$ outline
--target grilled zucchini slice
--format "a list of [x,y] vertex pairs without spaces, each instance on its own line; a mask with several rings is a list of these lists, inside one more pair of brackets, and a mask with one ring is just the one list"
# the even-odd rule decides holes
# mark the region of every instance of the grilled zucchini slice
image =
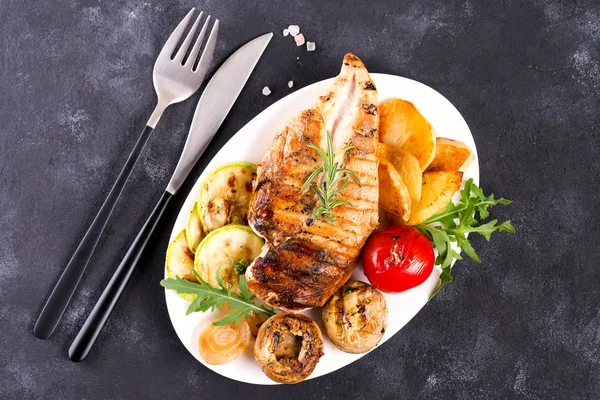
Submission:
[[185,231],[186,233],[187,244],[192,252],[195,253],[196,249],[204,237],[204,233],[201,221],[197,211],[197,203],[194,203],[192,210],[188,218],[187,227]]
[[[177,276],[188,281],[197,282],[196,277],[193,272],[194,266],[194,255],[188,245],[186,237],[186,230],[183,230],[178,233],[168,247],[166,254],[166,272],[167,276],[174,279]],[[192,302],[197,295],[189,294],[180,294],[180,297]]]
[[249,204],[251,195],[253,179],[256,175],[256,165],[246,162],[237,162],[224,165],[218,168],[209,175],[201,185],[198,202],[199,214],[205,233],[229,224],[246,224]]
[[239,294],[239,283],[240,275],[244,273],[240,268],[241,264],[247,266],[259,255],[264,242],[248,226],[238,225],[227,225],[211,232],[204,238],[197,249],[194,267],[201,278],[215,288],[219,288],[219,283],[217,277],[217,271],[226,287],[234,294]]

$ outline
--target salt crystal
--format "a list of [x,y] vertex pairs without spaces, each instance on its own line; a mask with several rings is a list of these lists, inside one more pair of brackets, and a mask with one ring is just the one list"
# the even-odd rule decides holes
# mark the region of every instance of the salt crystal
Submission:
[[268,86],[265,86],[262,91],[262,94],[265,96],[267,96],[271,94],[271,91]]
[[289,34],[289,30],[287,29],[283,29],[283,36],[288,36]]
[[303,35],[304,34],[298,34],[298,35],[294,37],[295,41],[297,46],[301,46],[305,43],[305,39]]
[[288,87],[291,88],[293,87],[294,82],[293,81],[289,81],[288,83]]
[[314,51],[316,47],[314,42],[307,41],[306,43],[307,47],[307,51]]
[[289,34],[290,34],[295,37],[296,36],[300,33],[300,29],[298,25],[289,25],[288,28]]

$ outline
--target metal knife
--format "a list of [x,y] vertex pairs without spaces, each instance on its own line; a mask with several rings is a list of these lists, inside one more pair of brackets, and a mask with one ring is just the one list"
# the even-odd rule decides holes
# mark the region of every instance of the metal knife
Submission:
[[174,173],[165,191],[129,249],[69,349],[69,358],[73,361],[81,361],[87,356],[130,278],[150,238],[172,197],[177,192],[212,139],[236,100],[274,33],[267,33],[245,44],[228,58],[217,71],[207,85],[198,103],[184,148]]

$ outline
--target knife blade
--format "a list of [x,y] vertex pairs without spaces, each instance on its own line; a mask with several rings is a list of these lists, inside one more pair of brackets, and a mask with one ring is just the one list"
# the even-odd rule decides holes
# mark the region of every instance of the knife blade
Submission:
[[248,42],[230,56],[217,71],[207,85],[199,100],[185,145],[176,168],[167,187],[166,191],[172,194],[177,192],[212,139],[233,105],[272,37],[274,33],[267,33]]

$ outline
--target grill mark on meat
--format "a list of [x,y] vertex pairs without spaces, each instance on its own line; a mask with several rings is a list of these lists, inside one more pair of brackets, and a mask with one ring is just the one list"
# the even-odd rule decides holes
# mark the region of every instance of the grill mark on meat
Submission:
[[314,306],[312,300],[314,293],[322,294],[327,284],[336,283],[339,279],[338,270],[347,267],[347,265],[339,265],[340,260],[332,257],[329,251],[318,248],[306,240],[293,238],[286,241],[279,246],[255,261],[254,265],[256,269],[255,280],[249,283],[249,288],[258,296],[266,296],[266,292],[274,289],[277,293],[277,298],[272,300],[274,307],[289,309],[301,309]]

